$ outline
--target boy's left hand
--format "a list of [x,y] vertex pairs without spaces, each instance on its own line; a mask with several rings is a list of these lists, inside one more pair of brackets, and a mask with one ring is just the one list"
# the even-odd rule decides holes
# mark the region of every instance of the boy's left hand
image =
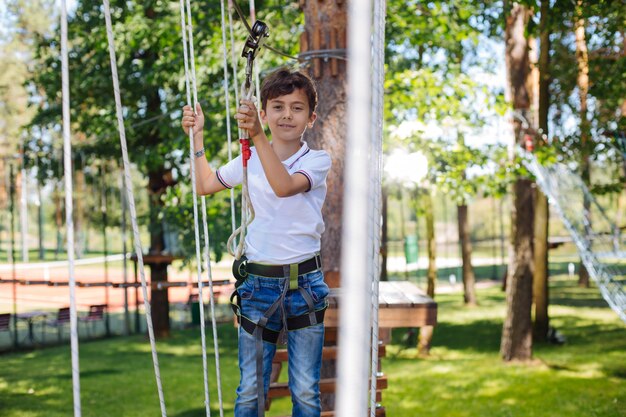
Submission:
[[262,133],[263,129],[258,116],[258,112],[253,101],[244,99],[242,99],[235,115],[235,119],[237,119],[239,128],[247,130],[250,138],[253,138]]

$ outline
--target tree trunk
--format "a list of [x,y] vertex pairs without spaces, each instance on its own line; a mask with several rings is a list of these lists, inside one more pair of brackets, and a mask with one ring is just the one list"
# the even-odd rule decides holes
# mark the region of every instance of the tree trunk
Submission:
[[387,229],[388,222],[388,193],[387,189],[383,185],[382,192],[382,209],[381,238],[381,264],[380,281],[388,281],[387,261],[388,255],[388,227]]
[[431,298],[435,298],[435,291],[437,275],[436,259],[437,255],[436,246],[434,216],[433,202],[430,190],[428,190],[424,195],[424,204],[426,227],[426,234],[428,253],[427,289],[427,293]]
[[[167,269],[169,262],[155,260],[164,250],[164,234],[160,216],[163,205],[162,195],[164,194],[167,187],[172,184],[168,181],[169,172],[163,166],[161,169],[149,172],[149,183],[148,183],[150,203],[150,247],[146,262],[150,267],[151,276],[150,278],[151,282],[168,282],[168,273]],[[156,337],[161,338],[169,337],[170,333],[168,290],[151,287],[151,308],[154,332]]]
[[[535,206],[534,247],[534,278],[533,283],[534,319],[533,338],[537,341],[546,341],[549,328],[549,317],[548,313],[549,295],[548,279],[549,275],[549,254],[548,249],[549,227],[549,207],[547,198],[543,192],[537,190]],[[550,35],[547,22],[550,6],[547,0],[541,1],[540,42],[539,73],[539,103],[538,116],[539,124],[543,137],[548,137],[548,112],[550,99],[549,94],[550,78],[549,65]],[[545,146],[544,138],[538,138],[536,147]]]
[[62,192],[61,190],[62,186],[61,181],[58,181],[53,192],[53,200],[55,208],[55,213],[54,217],[55,221],[56,237],[56,242],[55,259],[58,259],[59,254],[62,252],[63,240],[62,228],[63,226],[63,215],[62,196]]
[[[323,209],[325,228],[321,243],[322,261],[327,282],[333,287],[339,287],[339,272],[340,268],[343,203],[343,176],[345,156],[346,108],[346,65],[344,60],[317,58],[310,60],[309,73],[315,80],[319,99],[316,112],[318,117],[313,128],[304,137],[312,148],[325,150],[331,155],[332,165],[327,178],[328,191]],[[305,30],[301,37],[301,52],[324,49],[346,48],[346,27],[347,23],[346,2],[299,1],[305,15]]]
[[[424,214],[426,225],[426,234],[428,253],[427,291],[427,294],[434,299],[437,275],[436,258],[436,243],[435,230],[433,200],[431,192],[428,188],[423,195]],[[417,348],[420,355],[425,356],[429,354],[431,344],[434,331],[434,326],[424,326],[419,329],[418,345]]]
[[[40,172],[38,172],[37,181],[37,195],[38,203],[37,208],[38,230],[38,244],[39,252],[38,256],[39,260],[44,260],[45,258],[44,238],[43,215],[43,202],[41,190]],[[39,157],[38,159],[38,171],[40,170]]]
[[[17,193],[20,204],[19,208],[20,228],[21,254],[21,258],[23,262],[29,262],[28,225],[28,197],[27,174],[24,165],[24,159],[22,159],[22,168],[18,174],[17,181],[18,186],[17,189]],[[21,158],[25,158],[23,154]]]
[[[588,110],[589,70],[588,52],[587,48],[585,30],[585,20],[582,16],[582,0],[578,0],[576,9],[577,15],[575,24],[576,56],[578,67],[577,84],[579,93],[580,107],[580,127],[581,149],[581,176],[585,185],[589,188],[591,180],[590,175],[590,125],[587,114]],[[586,237],[590,236],[591,226],[591,222],[590,209],[591,203],[585,195],[583,204],[584,206]],[[580,264],[578,285],[581,287],[589,287],[589,273],[581,260]],[[588,242],[590,247],[592,242]]]
[[[532,334],[531,315],[532,293],[533,231],[534,204],[532,182],[524,178],[517,178],[513,187],[514,201],[511,214],[512,234],[511,232],[512,257],[509,265],[506,290],[507,297],[507,312],[503,327],[500,352],[504,360],[530,360],[532,356]],[[506,60],[510,93],[514,110],[529,120],[532,100],[531,75],[529,56],[529,41],[525,36],[527,24],[531,15],[530,10],[515,2],[510,8],[510,14],[506,18],[505,38],[506,44]],[[520,146],[524,139],[521,124],[516,122],[515,129],[516,146]],[[507,2],[505,2],[505,10],[509,10]]]
[[541,191],[537,191],[535,206],[534,245],[534,276],[533,283],[534,321],[533,336],[536,341],[546,341],[549,327],[549,317],[548,312],[549,298],[548,279],[549,275],[548,244],[547,245],[549,222],[549,214],[548,199]]
[[475,290],[475,277],[471,259],[472,251],[472,247],[470,237],[468,214],[468,209],[467,205],[463,204],[457,206],[458,228],[459,238],[461,246],[462,262],[462,275],[464,290],[464,301],[467,306],[475,306],[477,302]]
[[[327,177],[327,194],[322,213],[325,224],[325,230],[321,240],[321,253],[325,279],[329,286],[335,288],[340,286],[340,268],[342,237],[342,229],[345,149],[346,137],[346,86],[347,78],[345,61],[340,59],[331,59],[315,58],[310,61],[309,73],[315,80],[319,99],[317,109],[318,118],[313,128],[304,137],[312,149],[324,149],[330,154],[332,165]],[[326,49],[346,49],[347,3],[343,1],[326,2],[300,0],[300,5],[305,17],[305,29],[300,39],[301,52],[308,52]],[[331,378],[335,376],[336,368],[334,359],[322,362],[321,378]],[[333,394],[321,394],[322,410],[333,410],[335,401]]]
[[76,169],[76,161],[74,164],[74,185],[73,214],[75,241],[75,254],[77,259],[81,259],[84,255],[85,243],[85,230],[86,226],[85,221],[85,208],[86,186],[85,174],[83,169]]
[[510,273],[507,282],[506,296],[507,302],[507,312],[504,324],[500,352],[505,361],[517,360],[530,360],[532,356],[532,329],[531,316],[533,273],[532,269],[533,263],[533,208],[534,204],[532,182],[527,179],[517,179],[514,185],[515,202],[512,215],[514,227],[513,238],[514,255],[512,264],[509,268]]

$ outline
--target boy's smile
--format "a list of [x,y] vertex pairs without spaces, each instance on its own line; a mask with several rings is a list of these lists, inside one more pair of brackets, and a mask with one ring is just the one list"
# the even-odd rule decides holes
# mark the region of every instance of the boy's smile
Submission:
[[272,134],[272,142],[288,142],[295,141],[299,144],[302,136],[307,127],[311,127],[316,118],[316,113],[311,113],[306,95],[302,89],[296,89],[292,93],[275,98],[267,101],[265,110],[261,112],[262,122],[267,123]]

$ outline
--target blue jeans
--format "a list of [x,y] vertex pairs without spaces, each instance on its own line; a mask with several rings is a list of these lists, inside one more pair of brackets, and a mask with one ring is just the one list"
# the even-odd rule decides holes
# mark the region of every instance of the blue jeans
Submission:
[[[292,417],[319,417],[321,413],[319,390],[320,373],[324,335],[324,324],[320,324],[287,332],[288,342],[288,376],[293,406]],[[235,406],[235,417],[257,417],[256,354],[255,336],[249,334],[240,326],[239,331],[239,357],[240,379]],[[288,282],[287,278],[271,278],[249,275],[246,280],[238,289],[241,300],[241,313],[256,323],[270,307],[281,295]],[[316,311],[324,307],[329,290],[325,282],[321,271],[315,271],[298,277],[299,286],[305,289],[314,301]],[[287,317],[299,316],[308,312],[307,302],[297,289],[286,293],[284,308]],[[276,351],[276,345],[263,341],[263,369],[264,391],[267,397],[272,366],[272,360]],[[267,327],[278,331],[283,325],[283,313],[280,307],[269,319]]]

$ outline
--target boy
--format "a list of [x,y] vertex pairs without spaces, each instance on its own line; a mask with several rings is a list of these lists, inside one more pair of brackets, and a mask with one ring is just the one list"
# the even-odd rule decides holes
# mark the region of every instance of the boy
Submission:
[[[235,117],[240,128],[247,130],[254,145],[248,165],[248,183],[250,199],[256,214],[245,236],[245,261],[241,269],[236,291],[239,298],[239,357],[240,379],[235,406],[235,417],[262,417],[279,330],[287,330],[289,385],[292,397],[294,417],[320,417],[319,383],[324,332],[323,318],[328,292],[321,269],[320,242],[324,227],[321,211],[326,194],[326,177],[332,161],[327,153],[310,149],[302,138],[307,128],[311,128],[316,119],[317,96],[312,80],[302,73],[281,67],[264,80],[261,90],[261,121],[252,101],[242,100]],[[196,153],[196,176],[197,192],[202,195],[211,194],[241,184],[243,175],[241,155],[213,172],[204,156],[203,135],[204,116],[198,104],[196,116],[189,105],[183,108],[182,126],[186,133],[192,128]],[[260,122],[268,124],[272,139],[270,143]]]

